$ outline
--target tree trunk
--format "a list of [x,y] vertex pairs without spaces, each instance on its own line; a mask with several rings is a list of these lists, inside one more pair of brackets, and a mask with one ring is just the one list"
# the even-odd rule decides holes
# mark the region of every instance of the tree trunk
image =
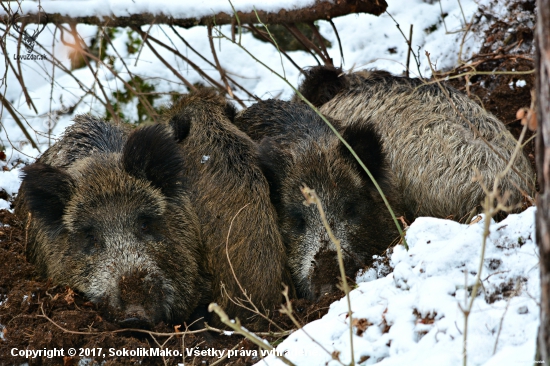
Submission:
[[538,244],[540,252],[541,289],[541,320],[538,337],[538,349],[536,361],[544,361],[544,365],[550,365],[550,0],[537,0],[537,14],[536,35],[537,39],[536,58],[536,93],[537,97],[536,110],[538,125],[536,160],[540,190],[537,201],[536,227]]

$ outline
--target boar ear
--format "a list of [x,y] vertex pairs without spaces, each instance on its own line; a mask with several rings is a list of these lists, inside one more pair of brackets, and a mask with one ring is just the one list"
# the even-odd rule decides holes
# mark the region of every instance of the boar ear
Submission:
[[137,130],[130,135],[122,153],[122,160],[124,168],[129,174],[141,179],[146,179],[151,182],[153,186],[160,188],[165,195],[171,197],[177,195],[183,187],[183,178],[184,162],[180,149],[173,137],[163,125],[152,125]]
[[224,113],[229,120],[233,123],[235,119],[237,112],[236,108],[234,104],[228,101],[226,102],[224,109]]
[[73,190],[75,184],[71,176],[61,169],[41,163],[35,163],[24,168],[21,188],[20,193],[25,201],[29,210],[33,216],[41,220],[48,225],[53,227],[61,225],[62,216],[66,206],[71,197]]
[[282,182],[285,176],[285,173],[288,169],[288,155],[276,141],[266,136],[260,143],[259,148],[259,164],[262,171],[268,182],[270,189],[270,194],[271,202],[276,205],[276,204],[280,203],[281,195],[281,188]]
[[[355,123],[344,128],[341,134],[344,139],[353,149],[377,181],[385,177],[385,155],[382,149],[382,145],[380,137],[373,127],[364,123]],[[371,182],[369,177],[345,145],[342,142],[339,147],[342,153],[350,162],[356,166],[367,181]]]
[[[336,96],[339,92],[347,87],[346,77],[344,77],[342,69],[329,66],[317,66],[305,71],[305,78],[299,87],[299,90],[302,95],[315,106],[319,107],[326,103]],[[299,101],[299,99],[296,95],[294,100]]]
[[196,117],[197,113],[204,113],[205,110],[209,112],[214,110],[217,112],[221,111],[232,123],[234,121],[237,111],[233,103],[228,101],[214,89],[204,88],[196,92],[190,93],[183,96],[172,106],[173,114],[169,120],[169,124],[173,131],[176,139],[179,142],[183,141],[189,134],[191,130],[191,125]]
[[191,119],[189,115],[185,113],[178,113],[170,117],[169,124],[173,131],[175,138],[177,142],[181,142],[189,135],[191,127]]

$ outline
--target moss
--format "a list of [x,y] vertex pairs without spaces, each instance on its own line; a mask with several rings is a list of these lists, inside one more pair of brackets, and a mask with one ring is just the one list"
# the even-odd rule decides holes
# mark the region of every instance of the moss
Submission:
[[[126,89],[121,89],[121,90],[113,92],[112,101],[111,103],[115,111],[117,117],[123,120],[128,120],[128,116],[125,116],[122,112],[123,107],[138,97],[132,92]],[[136,92],[141,94],[141,98],[146,99],[152,106],[155,100],[159,98],[159,95],[154,93],[156,88],[138,76],[133,76],[128,82]],[[137,105],[137,113],[138,117],[137,121],[134,121],[137,125],[151,118],[150,111],[145,107],[144,103],[138,102]],[[113,115],[107,110],[106,119],[112,119]],[[155,113],[159,113],[160,109],[155,109]]]

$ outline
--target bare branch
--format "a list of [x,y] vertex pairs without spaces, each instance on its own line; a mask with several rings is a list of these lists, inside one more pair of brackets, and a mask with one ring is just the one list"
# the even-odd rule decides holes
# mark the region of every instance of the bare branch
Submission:
[[[193,52],[203,60],[209,64],[210,66],[215,67],[215,65],[209,60],[200,53],[187,42],[177,31],[172,25],[171,28],[172,30],[180,40]],[[256,96],[252,94],[246,89],[239,84],[233,79],[228,75],[226,74],[227,79],[230,81],[244,92],[250,97],[257,101],[261,100]],[[184,60],[189,63],[189,61],[186,57]],[[197,72],[202,69],[200,69],[197,65],[198,71],[196,68]],[[178,56],[182,57],[183,55],[179,54]],[[194,67],[193,65],[190,64],[190,66]]]
[[239,98],[234,95],[232,90],[227,80],[225,71],[222,67],[217,56],[217,55],[213,41],[212,30],[212,26],[208,25],[208,37],[211,50],[217,69],[220,75],[220,77],[224,84],[227,92],[230,96],[234,99],[244,108],[247,106]]
[[5,109],[9,112],[12,117],[31,144],[33,148],[37,149],[40,153],[40,150],[37,145],[35,141],[34,141],[17,115],[15,111],[12,107],[10,102],[6,99],[5,99],[4,95],[0,93],[0,100]]
[[[46,8],[46,14],[29,13],[25,14],[25,23],[43,24],[47,23],[60,24],[73,24],[77,23],[97,25],[103,25],[107,20],[112,27],[136,27],[151,24],[170,24],[188,28],[200,25],[217,25],[232,24],[235,15],[230,10],[228,13],[222,12],[199,18],[175,18],[168,14],[164,14],[138,13],[119,17],[112,15],[103,17],[93,16],[70,16],[59,13],[48,13]],[[351,0],[334,2],[329,0],[317,0],[315,5],[302,8],[287,10],[283,9],[276,13],[258,10],[258,14],[264,23],[270,24],[311,22],[322,19],[326,20],[353,13],[367,13],[379,15],[386,10],[387,4],[385,0]],[[257,19],[254,11],[244,12],[236,11],[241,23],[255,23]],[[74,1],[56,1],[57,5],[64,2],[76,11]],[[0,16],[7,15],[5,11],[0,10]]]
[[[251,24],[247,26],[242,26],[246,29],[248,29],[254,32],[260,37],[267,42],[272,43],[275,47],[275,44],[271,38],[267,37],[264,33],[264,32],[257,28],[252,24]],[[278,49],[303,75],[305,73],[304,72],[300,66],[282,49]]]

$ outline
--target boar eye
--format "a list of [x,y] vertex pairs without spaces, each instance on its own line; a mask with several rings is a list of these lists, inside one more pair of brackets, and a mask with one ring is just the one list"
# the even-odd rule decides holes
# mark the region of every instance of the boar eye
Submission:
[[145,221],[141,223],[140,228],[143,233],[144,231],[144,233],[149,231],[149,226],[148,222],[145,222]]
[[289,211],[289,217],[291,221],[293,228],[298,232],[302,234],[306,231],[306,221],[304,216],[301,210],[296,208],[294,208]]
[[85,233],[85,237],[84,246],[82,247],[82,251],[87,254],[90,254],[96,250],[99,246],[99,237],[92,232],[89,231]]
[[357,204],[354,202],[349,202],[345,204],[344,203],[343,212],[344,216],[348,218],[353,218],[358,215],[357,210]]

